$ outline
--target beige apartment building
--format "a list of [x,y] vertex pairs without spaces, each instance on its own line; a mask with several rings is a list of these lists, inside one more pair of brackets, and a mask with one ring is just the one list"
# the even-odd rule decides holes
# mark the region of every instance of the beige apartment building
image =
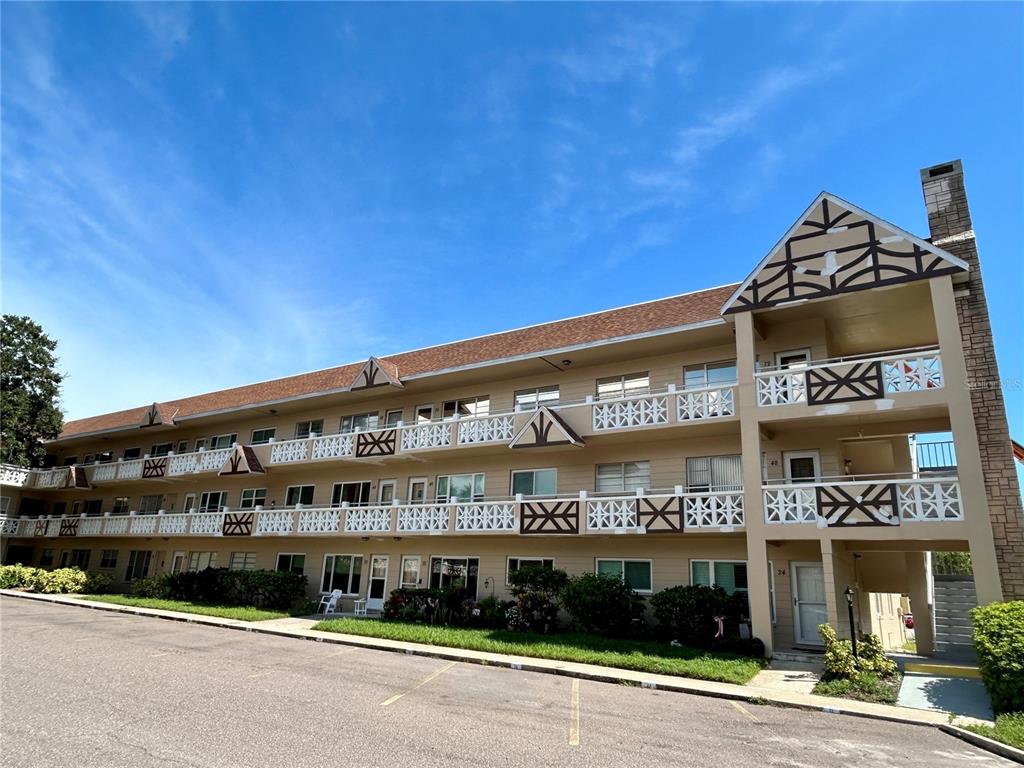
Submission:
[[[479,598],[508,595],[507,574],[526,563],[621,576],[643,595],[687,583],[715,584],[748,594],[752,632],[774,650],[816,646],[824,620],[848,632],[845,589],[855,589],[859,622],[870,626],[871,593],[908,595],[917,618],[919,650],[930,651],[927,551],[970,550],[980,602],[1024,596],[1024,537],[1019,496],[960,162],[921,171],[932,236],[922,239],[827,192],[818,196],[741,283],[232,389],[69,422],[52,447],[52,469],[2,468],[4,562],[105,571],[119,584],[150,574],[208,567],[291,569],[307,575],[311,596],[341,588],[346,605],[379,609],[393,588],[464,583]],[[913,436],[952,433],[947,460],[922,463]]]

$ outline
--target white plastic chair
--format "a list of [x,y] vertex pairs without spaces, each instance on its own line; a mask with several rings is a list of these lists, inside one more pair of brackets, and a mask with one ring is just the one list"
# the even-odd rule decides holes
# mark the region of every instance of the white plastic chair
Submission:
[[336,612],[343,593],[340,589],[335,589],[328,595],[322,596],[317,612],[325,615]]

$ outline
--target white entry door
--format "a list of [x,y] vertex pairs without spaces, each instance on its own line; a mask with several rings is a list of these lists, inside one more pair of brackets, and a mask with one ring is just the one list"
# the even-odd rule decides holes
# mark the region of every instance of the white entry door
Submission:
[[419,587],[420,581],[420,555],[403,555],[401,562],[400,587],[404,589],[415,589]]
[[827,613],[822,563],[792,563],[795,634],[796,643],[800,645],[822,645],[817,629],[819,625],[827,622]]
[[385,601],[388,567],[388,555],[372,555],[371,560],[366,606],[368,610],[382,610]]

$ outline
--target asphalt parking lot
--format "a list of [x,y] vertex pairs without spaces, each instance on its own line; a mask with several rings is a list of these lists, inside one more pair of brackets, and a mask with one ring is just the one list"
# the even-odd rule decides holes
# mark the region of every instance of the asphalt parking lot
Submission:
[[0,606],[0,766],[303,766],[456,766],[752,766],[848,766],[923,767],[1013,765],[934,729],[650,690],[171,622],[3,597]]

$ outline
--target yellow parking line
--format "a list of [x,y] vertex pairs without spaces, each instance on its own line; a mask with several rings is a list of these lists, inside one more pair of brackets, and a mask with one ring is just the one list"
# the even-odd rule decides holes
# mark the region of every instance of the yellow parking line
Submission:
[[737,701],[731,700],[730,702],[734,708],[743,714],[753,722],[759,722],[758,718],[753,715],[750,711],[745,708]]
[[443,667],[435,671],[414,686],[403,692],[395,695],[382,702],[380,706],[388,706],[410,693],[425,685],[448,670],[456,664],[456,661],[452,661]]
[[572,681],[571,691],[570,718],[569,738],[568,741],[570,747],[579,747],[579,679],[575,677]]

